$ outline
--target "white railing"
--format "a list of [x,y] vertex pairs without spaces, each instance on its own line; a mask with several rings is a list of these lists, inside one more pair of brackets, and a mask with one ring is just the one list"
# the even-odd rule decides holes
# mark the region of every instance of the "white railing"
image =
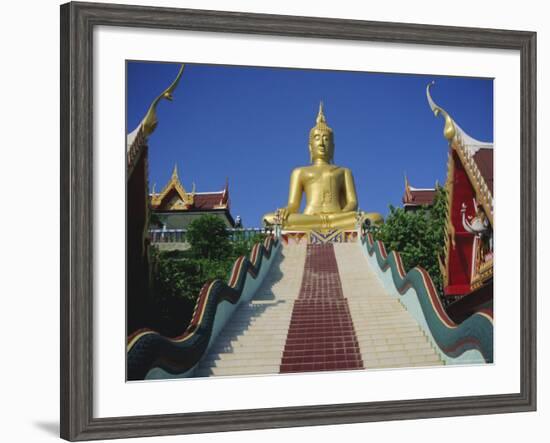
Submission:
[[[149,229],[150,238],[152,243],[181,243],[186,242],[186,229]],[[227,230],[229,234],[229,239],[233,241],[242,240],[248,240],[259,234],[268,234],[272,232],[271,230],[262,228],[228,228]]]

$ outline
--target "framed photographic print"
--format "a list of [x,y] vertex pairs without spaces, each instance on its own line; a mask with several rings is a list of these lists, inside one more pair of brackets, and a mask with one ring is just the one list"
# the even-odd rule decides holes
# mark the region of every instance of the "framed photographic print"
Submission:
[[62,42],[61,103],[62,336],[61,437],[71,440],[176,434],[535,410],[536,405],[535,306],[536,242],[535,33],[526,32],[69,2],[61,7]]

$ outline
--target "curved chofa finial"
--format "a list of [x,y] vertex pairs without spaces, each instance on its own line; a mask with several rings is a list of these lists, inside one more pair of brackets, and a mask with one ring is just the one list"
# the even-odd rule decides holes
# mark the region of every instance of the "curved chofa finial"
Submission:
[[177,87],[183,73],[185,65],[181,64],[179,71],[175,79],[169,87],[153,100],[145,116],[135,130],[128,134],[127,141],[128,149],[131,145],[133,140],[137,135],[141,128],[142,133],[145,138],[149,137],[154,131],[158,123],[156,112],[157,104],[163,99],[171,101],[173,100],[173,93],[176,88]]
[[434,102],[431,96],[430,89],[435,83],[434,80],[427,85],[426,90],[427,99],[431,109],[436,117],[441,113],[444,117],[445,121],[444,132],[443,130],[444,136],[450,143],[456,135],[456,131],[455,124],[453,120],[448,113]]
[[[490,173],[482,166],[484,161],[489,161],[476,157],[479,150],[493,150],[493,143],[479,141],[470,136],[450,117],[448,113],[435,103],[431,97],[430,88],[436,83],[433,81],[427,85],[426,92],[427,98],[430,106],[435,115],[443,114],[445,120],[444,135],[448,140],[450,147],[457,155],[465,169],[471,183],[475,190],[477,200],[483,208],[489,219],[491,226],[493,222],[493,203],[492,186],[491,182],[486,182],[486,178],[492,181],[492,166]],[[490,161],[492,164],[492,153],[486,155],[490,155]],[[447,180],[451,180],[450,174]]]
[[174,100],[172,94],[176,88],[179,82],[182,75],[184,69],[184,65],[182,64],[176,78],[168,88],[153,101],[147,113],[142,122],[143,130],[146,137],[150,135],[154,131],[156,127],[158,122],[156,114],[156,108],[161,99],[165,99],[170,101]]
[[426,93],[428,102],[435,116],[437,116],[441,113],[444,117],[445,121],[444,131],[443,132],[446,139],[451,143],[456,141],[467,149],[467,150],[470,155],[474,155],[480,148],[493,149],[493,143],[483,142],[475,139],[467,134],[446,111],[434,102],[431,96],[431,87],[436,83],[433,81],[426,86]]

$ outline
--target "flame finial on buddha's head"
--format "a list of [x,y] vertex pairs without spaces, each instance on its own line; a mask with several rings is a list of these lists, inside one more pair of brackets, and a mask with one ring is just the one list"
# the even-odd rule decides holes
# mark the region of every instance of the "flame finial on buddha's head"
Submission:
[[323,106],[323,102],[321,101],[319,106],[319,110],[316,119],[316,125],[311,128],[309,136],[309,142],[311,143],[312,138],[316,130],[322,132],[330,134],[333,138],[333,130],[327,125],[326,118],[323,111],[324,110]]

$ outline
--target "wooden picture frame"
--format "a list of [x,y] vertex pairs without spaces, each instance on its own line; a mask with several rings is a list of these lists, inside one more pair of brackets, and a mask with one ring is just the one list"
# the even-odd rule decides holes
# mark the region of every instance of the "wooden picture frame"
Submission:
[[[304,17],[83,3],[70,3],[61,6],[61,437],[68,440],[81,440],[148,436],[365,422],[373,421],[532,411],[536,409],[536,33],[528,32]],[[93,89],[93,29],[98,26],[111,26],[257,34],[311,38],[358,40],[395,43],[442,45],[475,48],[509,49],[519,51],[521,68],[521,185],[521,291],[520,295],[521,311],[521,386],[519,394],[509,394],[292,407],[142,416],[99,418],[93,416],[93,225],[94,219],[93,194]]]

